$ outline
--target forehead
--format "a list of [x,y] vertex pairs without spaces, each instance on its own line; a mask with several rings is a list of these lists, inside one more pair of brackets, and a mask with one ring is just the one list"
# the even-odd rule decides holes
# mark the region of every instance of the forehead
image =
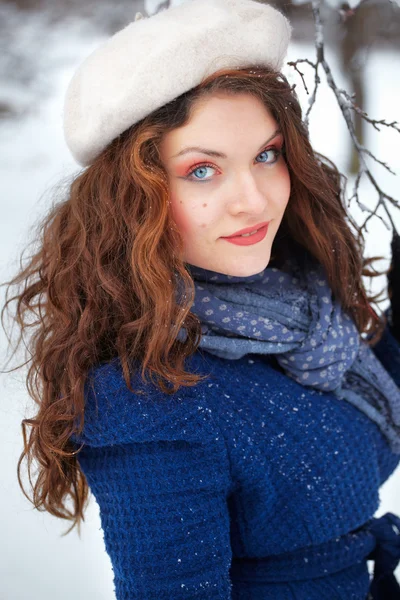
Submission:
[[186,124],[186,128],[194,127],[203,125],[205,121],[214,120],[216,124],[220,123],[226,126],[231,119],[233,124],[236,122],[251,122],[255,120],[264,121],[268,122],[273,120],[271,113],[261,100],[252,94],[240,92],[232,93],[220,90],[206,95],[196,100],[192,106],[189,119]]
[[221,136],[230,136],[240,139],[247,137],[254,139],[254,136],[261,137],[273,132],[277,127],[277,123],[268,109],[259,98],[247,93],[228,93],[219,91],[197,99],[192,106],[189,119],[185,125],[174,129],[165,134],[160,147],[165,150],[171,150],[189,142],[198,143],[203,143],[212,141],[216,143],[221,141]]

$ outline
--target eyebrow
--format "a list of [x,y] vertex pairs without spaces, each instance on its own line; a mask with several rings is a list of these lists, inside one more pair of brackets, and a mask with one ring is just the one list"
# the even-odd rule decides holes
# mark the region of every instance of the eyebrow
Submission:
[[[212,150],[197,146],[192,146],[183,149],[179,152],[170,158],[174,158],[186,154],[190,152],[199,152],[211,156],[226,159],[227,155],[218,151]],[[278,135],[283,132],[278,128],[261,146],[258,151],[260,151],[272,140]]]

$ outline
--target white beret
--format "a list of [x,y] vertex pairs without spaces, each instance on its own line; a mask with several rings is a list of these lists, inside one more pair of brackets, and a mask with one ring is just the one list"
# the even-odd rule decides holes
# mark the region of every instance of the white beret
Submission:
[[201,83],[203,78],[222,68],[233,68],[248,65],[270,66],[279,72],[283,64],[291,34],[291,27],[284,15],[271,6],[251,0],[189,0],[184,3],[161,11],[150,17],[138,18],[112,36],[84,60],[73,75],[66,92],[63,115],[65,140],[75,160],[82,166],[88,166],[114,138],[155,110]]

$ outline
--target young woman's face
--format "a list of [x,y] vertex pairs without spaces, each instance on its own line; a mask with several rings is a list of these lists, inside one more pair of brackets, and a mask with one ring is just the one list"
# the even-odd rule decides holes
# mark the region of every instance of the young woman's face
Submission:
[[[160,147],[161,160],[167,172],[170,188],[170,204],[173,220],[184,239],[185,263],[232,276],[248,276],[261,272],[269,263],[272,245],[290,196],[290,177],[284,158],[279,154],[284,140],[276,122],[260,100],[248,94],[229,95],[220,92],[197,101],[190,120],[186,125],[165,134]],[[236,245],[223,238],[249,227],[256,229],[259,224],[270,221],[265,238],[251,245]]]

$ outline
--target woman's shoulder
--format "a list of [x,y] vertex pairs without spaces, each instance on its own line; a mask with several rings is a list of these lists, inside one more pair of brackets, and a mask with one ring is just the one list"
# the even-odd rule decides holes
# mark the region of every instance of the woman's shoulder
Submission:
[[[111,361],[94,366],[89,370],[84,387],[84,396],[85,404],[83,429],[81,434],[72,436],[72,442],[96,447],[134,442],[183,440],[195,442],[202,442],[215,435],[216,426],[207,398],[207,380],[201,381],[194,386],[181,388],[173,394],[164,393],[147,376],[148,382],[143,382],[141,375],[141,368],[137,368],[131,377],[132,392],[126,384],[120,360],[116,358]],[[190,361],[191,371],[197,374],[207,374],[207,368],[203,369],[204,363],[201,358],[201,353],[195,353]]]
[[[393,331],[389,320],[379,340],[372,348],[372,349],[376,356],[398,386],[400,387],[400,340],[397,339]],[[390,308],[384,312],[386,316],[390,315]]]

